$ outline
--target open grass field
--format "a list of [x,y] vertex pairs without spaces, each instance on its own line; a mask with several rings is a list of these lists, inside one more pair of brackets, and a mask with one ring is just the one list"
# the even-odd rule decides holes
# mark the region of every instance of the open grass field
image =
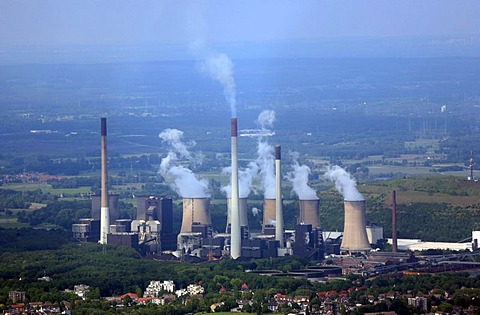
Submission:
[[468,181],[462,177],[446,176],[438,174],[430,174],[427,176],[423,176],[383,182],[371,183],[358,186],[360,191],[367,197],[375,198],[377,197],[384,198],[386,206],[391,204],[391,191],[396,190],[398,204],[427,203],[438,204],[445,203],[454,206],[470,206],[480,203],[480,182]]
[[24,223],[22,223],[18,222],[16,217],[2,217],[4,216],[0,217],[0,228],[19,228],[28,227],[29,225],[30,224]]
[[42,190],[43,193],[49,193],[53,195],[71,195],[69,196],[75,195],[88,194],[92,191],[90,187],[68,188],[60,188],[58,189],[52,188],[52,186],[46,183],[22,183],[20,184],[16,183],[14,184],[5,184],[0,187],[0,189],[8,189],[18,191],[29,191]]

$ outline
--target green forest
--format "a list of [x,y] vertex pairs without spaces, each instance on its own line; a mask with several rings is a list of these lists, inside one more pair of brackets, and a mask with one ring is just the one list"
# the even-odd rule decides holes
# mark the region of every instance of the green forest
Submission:
[[[268,312],[262,307],[276,293],[291,295],[308,295],[312,305],[320,303],[317,293],[335,291],[334,295],[352,289],[350,299],[364,304],[356,314],[361,314],[372,310],[379,311],[393,308],[384,303],[374,304],[368,302],[367,297],[396,292],[399,296],[408,294],[429,296],[429,305],[446,307],[454,305],[464,306],[473,305],[479,307],[478,289],[468,289],[480,287],[480,277],[473,277],[465,273],[409,276],[401,274],[377,277],[369,279],[354,275],[348,276],[342,280],[333,280],[325,283],[287,277],[262,276],[248,271],[263,270],[280,270],[286,272],[316,264],[316,262],[290,257],[239,262],[230,260],[198,264],[171,262],[161,262],[151,259],[140,257],[136,251],[126,247],[109,245],[105,247],[98,244],[76,244],[67,242],[63,232],[56,231],[0,229],[0,239],[10,239],[9,244],[2,244],[2,252],[0,256],[0,308],[9,305],[8,292],[13,290],[26,292],[27,302],[43,302],[48,301],[59,304],[77,299],[72,293],[64,292],[65,289],[72,289],[74,285],[83,284],[89,285],[91,289],[85,301],[78,303],[72,303],[75,314],[83,314],[118,313],[113,304],[100,299],[101,297],[116,296],[129,292],[133,292],[141,295],[151,280],[173,280],[177,288],[183,288],[192,283],[200,284],[206,289],[202,299],[194,298],[185,304],[178,300],[171,304],[163,306],[142,306],[138,305],[123,309],[120,313],[143,314],[183,314],[191,312],[208,311],[210,305],[216,302],[225,301],[227,306],[232,307],[236,305],[235,301],[245,293],[240,292],[240,285],[247,283],[251,291],[247,297],[253,299],[254,303],[249,311],[256,313]],[[399,297],[395,307],[403,314],[416,313],[407,306],[403,299]],[[41,246],[49,249],[40,250],[29,244],[44,242]],[[50,281],[42,281],[38,278],[49,276]],[[221,287],[226,288],[226,293],[219,293]],[[51,244],[50,248],[44,244]]]

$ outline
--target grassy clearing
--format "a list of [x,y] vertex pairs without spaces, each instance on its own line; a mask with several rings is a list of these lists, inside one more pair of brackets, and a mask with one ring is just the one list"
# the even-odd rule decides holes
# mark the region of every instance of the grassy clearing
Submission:
[[369,169],[369,174],[375,176],[380,176],[383,174],[388,174],[392,173],[395,174],[416,175],[429,174],[431,169],[430,167],[417,166],[415,167],[402,166],[388,165],[373,165],[368,167]]
[[46,183],[22,183],[20,184],[5,184],[0,187],[2,189],[8,189],[18,191],[31,191],[42,190],[43,193],[49,193],[53,195],[73,195],[90,194],[91,190],[91,187],[67,188],[57,188],[59,189],[52,188],[52,186]]
[[401,204],[424,203],[444,203],[456,206],[468,206],[478,204],[478,197],[480,194],[480,182],[465,181],[462,177],[444,176],[433,173],[426,176],[397,180],[385,182],[371,183],[367,185],[359,185],[359,190],[366,196],[373,198],[384,198],[387,205],[391,203],[391,192],[396,189],[397,195],[397,203]]
[[47,204],[43,203],[31,203],[29,209],[32,210],[37,210],[47,206]]
[[16,217],[0,217],[0,228],[18,228],[29,227],[29,224],[25,223],[22,223],[18,222]]

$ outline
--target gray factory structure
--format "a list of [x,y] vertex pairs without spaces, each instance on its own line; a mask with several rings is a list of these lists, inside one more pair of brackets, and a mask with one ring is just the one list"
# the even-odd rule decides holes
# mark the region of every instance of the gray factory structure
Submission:
[[174,233],[173,202],[171,198],[153,196],[137,197],[136,219],[119,219],[118,202],[119,195],[108,194],[106,162],[106,118],[101,119],[102,170],[102,190],[100,195],[96,194],[92,196],[91,217],[78,220],[72,227],[73,238],[82,242],[98,242],[102,244],[113,244],[129,246],[146,253],[154,254],[169,253],[181,259],[191,255],[207,259],[219,259],[225,257],[236,259],[264,258],[293,255],[319,260],[323,259],[326,247],[328,252],[340,250],[351,252],[362,252],[370,250],[365,225],[365,201],[345,201],[345,227],[343,240],[329,240],[328,245],[324,242],[319,213],[319,199],[299,200],[299,211],[295,228],[286,232],[283,222],[283,200],[281,194],[281,149],[279,145],[275,145],[275,198],[264,198],[262,230],[256,233],[249,229],[247,217],[248,202],[246,198],[238,198],[238,169],[236,155],[237,119],[232,117],[232,175],[231,179],[232,197],[228,199],[226,212],[227,222],[224,234],[213,231],[210,213],[210,199],[205,197],[199,198],[182,197],[182,221],[179,234]]

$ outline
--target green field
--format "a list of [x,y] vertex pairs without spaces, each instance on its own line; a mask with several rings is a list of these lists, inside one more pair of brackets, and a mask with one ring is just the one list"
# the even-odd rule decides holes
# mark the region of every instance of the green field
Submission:
[[21,223],[17,222],[17,218],[15,217],[0,217],[0,228],[20,228],[27,227],[30,225],[26,223]]
[[31,191],[42,190],[43,193],[49,193],[53,195],[66,195],[71,196],[75,195],[90,194],[91,192],[91,187],[67,188],[55,189],[50,185],[46,183],[24,183],[20,184],[16,183],[14,184],[5,184],[0,187],[0,189],[8,189],[18,191]]

